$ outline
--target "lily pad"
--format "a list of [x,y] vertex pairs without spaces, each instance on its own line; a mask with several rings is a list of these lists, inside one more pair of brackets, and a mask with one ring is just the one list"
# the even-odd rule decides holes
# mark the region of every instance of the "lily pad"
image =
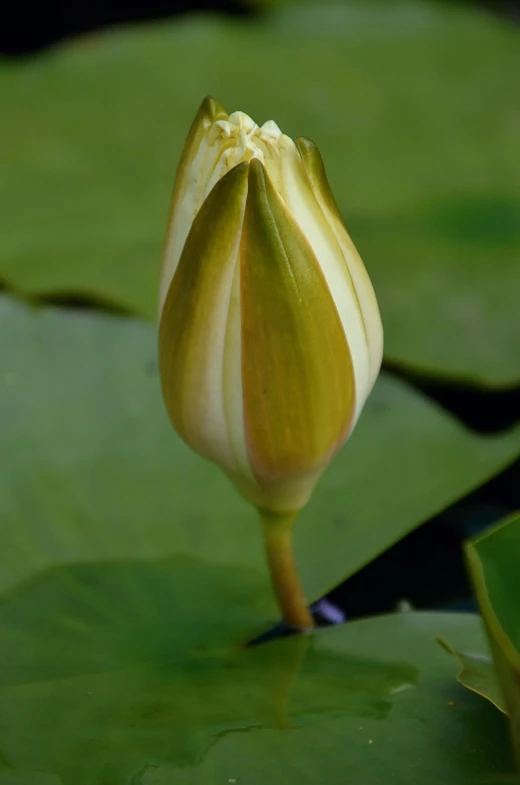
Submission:
[[450,664],[433,639],[438,631],[464,645],[482,646],[480,621],[472,616],[409,614],[357,622],[306,637],[298,637],[249,649],[237,647],[254,619],[254,583],[243,570],[176,557],[163,561],[128,561],[65,565],[46,570],[5,595],[0,603],[0,714],[2,725],[0,784],[63,785],[176,785],[180,783],[327,783],[339,785],[349,779],[381,785],[386,782],[455,785],[478,774],[502,772],[511,768],[503,731],[494,710],[452,681]]
[[[156,328],[136,320],[53,309],[35,309],[3,298],[0,302],[2,372],[0,474],[0,785],[163,785],[286,782],[342,784],[349,780],[386,785],[390,776],[395,783],[459,785],[466,778],[507,773],[512,765],[497,712],[452,680],[452,665],[434,639],[441,634],[462,651],[484,647],[478,617],[411,613],[358,622],[247,649],[244,644],[276,618],[255,517],[216,468],[191,453],[176,437],[167,420],[160,397],[156,365]],[[484,440],[473,436],[401,382],[383,376],[352,440],[333,465],[296,529],[298,556],[309,595],[315,597],[443,504],[506,463],[518,450],[519,432]]]
[[310,136],[320,145],[342,211],[373,278],[382,309],[388,359],[424,371],[457,376],[484,383],[509,385],[520,381],[520,334],[517,328],[520,228],[518,106],[515,80],[520,31],[476,11],[427,2],[307,4],[281,10],[251,24],[206,17],[97,34],[25,63],[1,65],[3,159],[0,192],[0,278],[24,293],[88,295],[146,315],[154,316],[160,255],[173,174],[189,124],[203,95],[213,93],[228,109],[242,108],[260,121],[273,117],[289,134]]
[[[265,620],[276,618],[256,514],[238,495],[218,468],[200,459],[182,443],[169,424],[160,394],[156,360],[157,331],[152,325],[129,319],[54,309],[34,309],[5,298],[0,303],[2,374],[0,462],[0,532],[2,540],[0,592],[46,568],[69,563],[105,560],[162,559],[174,553],[225,566],[229,571],[246,569],[258,585],[254,603]],[[520,428],[499,436],[482,438],[469,432],[426,399],[392,377],[382,375],[350,441],[328,469],[295,528],[296,553],[308,599],[316,599],[426,519],[471,490],[513,460],[520,452]]]
[[510,720],[511,730],[519,768],[520,766],[520,619],[518,611],[520,600],[520,513],[512,518],[484,534],[471,540],[467,547],[468,562],[479,605],[487,628],[496,669]]

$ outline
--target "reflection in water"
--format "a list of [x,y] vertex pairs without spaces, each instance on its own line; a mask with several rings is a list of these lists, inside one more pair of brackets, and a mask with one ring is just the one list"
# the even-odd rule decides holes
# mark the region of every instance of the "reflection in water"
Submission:
[[281,731],[350,716],[382,719],[391,711],[391,693],[415,682],[416,670],[407,665],[345,656],[328,649],[322,636],[298,636],[244,650],[237,644],[251,637],[255,616],[256,578],[244,570],[206,564],[182,557],[158,563],[114,563],[57,567],[11,593],[0,604],[0,713],[3,731],[1,745],[12,773],[22,766],[60,776],[64,783],[116,785],[149,781],[154,761],[189,768],[199,763],[214,744],[231,733],[251,733],[265,728]]

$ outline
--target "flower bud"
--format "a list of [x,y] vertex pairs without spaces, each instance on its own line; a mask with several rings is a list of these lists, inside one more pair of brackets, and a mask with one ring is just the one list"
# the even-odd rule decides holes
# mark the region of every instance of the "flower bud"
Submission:
[[306,503],[317,479],[351,433],[379,371],[382,354],[382,328],[376,299],[366,270],[344,226],[325,175],[323,163],[315,144],[306,139],[290,140],[271,120],[260,127],[241,111],[228,115],[213,99],[205,99],[193,124],[178,167],[171,208],[160,289],[160,325],[159,358],[163,394],[171,420],[181,437],[197,452],[220,465],[248,500],[263,510],[284,513],[298,510]]

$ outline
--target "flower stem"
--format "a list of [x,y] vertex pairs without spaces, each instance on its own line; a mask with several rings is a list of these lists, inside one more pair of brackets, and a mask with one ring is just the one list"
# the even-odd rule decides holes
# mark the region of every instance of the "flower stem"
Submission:
[[278,514],[263,510],[261,514],[266,552],[273,588],[284,619],[291,626],[304,630],[312,628],[314,624],[313,618],[308,608],[297,573],[294,557],[292,539],[292,527],[297,514]]

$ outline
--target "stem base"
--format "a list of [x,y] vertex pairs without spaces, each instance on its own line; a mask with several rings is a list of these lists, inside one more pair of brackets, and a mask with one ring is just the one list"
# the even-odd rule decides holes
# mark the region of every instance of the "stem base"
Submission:
[[265,547],[273,588],[284,619],[290,625],[301,630],[307,630],[314,627],[314,621],[306,602],[298,576],[294,559],[292,536],[292,529],[297,513],[291,514],[277,514],[266,511],[261,511],[262,523]]

